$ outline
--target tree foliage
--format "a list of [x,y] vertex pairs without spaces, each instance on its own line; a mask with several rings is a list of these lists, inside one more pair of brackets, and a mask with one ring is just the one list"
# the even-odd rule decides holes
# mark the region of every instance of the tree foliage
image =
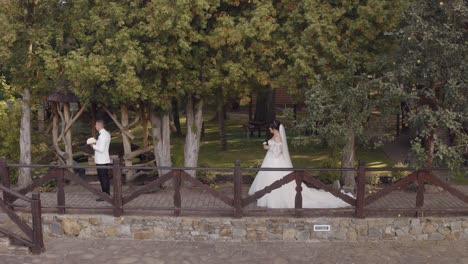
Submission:
[[[398,95],[398,89],[390,85],[381,85],[382,81],[388,77],[380,73],[382,66],[380,62],[381,57],[392,47],[392,40],[385,34],[396,29],[400,17],[399,12],[402,8],[401,2],[396,1],[337,1],[333,2],[311,1],[298,1],[288,10],[291,14],[290,21],[285,23],[285,30],[295,32],[288,41],[289,49],[288,57],[291,61],[284,78],[290,83],[290,89],[295,90],[300,94],[305,95],[308,117],[300,123],[300,126],[307,126],[339,145],[344,145],[348,131],[352,129],[356,134],[364,139],[368,135],[367,128],[367,122],[372,112],[385,110],[388,105],[395,104],[394,95]],[[299,33],[296,28],[303,28],[303,32]]]
[[468,120],[468,91],[467,87],[468,47],[466,36],[466,22],[468,18],[468,6],[465,0],[455,0],[451,1],[415,1],[405,13],[403,24],[397,35],[400,45],[395,54],[395,66],[393,72],[398,80],[405,85],[406,100],[412,109],[409,114],[411,124],[417,131],[417,137],[414,141],[413,150],[418,158],[420,166],[432,166],[433,160],[438,165],[447,165],[455,167],[463,162],[463,155],[468,145],[468,138],[465,127]]
[[[216,97],[222,106],[231,97],[245,102],[252,91],[287,87],[295,101],[305,101],[308,116],[296,123],[299,130],[311,129],[326,140],[332,147],[341,147],[353,166],[356,142],[381,144],[388,136],[377,121],[387,122],[387,117],[395,114],[403,100],[412,105],[411,121],[419,136],[414,145],[417,153],[434,153],[438,161],[459,157],[468,139],[462,125],[467,120],[466,81],[466,34],[463,27],[467,12],[466,1],[414,1],[406,12],[408,4],[401,0],[346,0],[340,1],[302,0],[143,0],[95,1],[85,0],[63,1],[18,1],[0,0],[3,8],[1,12],[0,68],[7,82],[19,95],[25,87],[31,89],[34,98],[45,95],[59,85],[69,84],[82,103],[97,102],[108,107],[129,106],[136,114],[142,111],[152,112],[155,123],[165,126],[173,97],[191,108],[190,135],[187,141],[198,138],[202,119],[196,109]],[[441,130],[449,131],[451,142],[444,142]]]

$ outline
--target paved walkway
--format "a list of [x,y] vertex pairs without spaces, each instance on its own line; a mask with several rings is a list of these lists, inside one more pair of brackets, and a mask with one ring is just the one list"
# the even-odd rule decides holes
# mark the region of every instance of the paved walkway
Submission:
[[413,264],[424,263],[468,264],[468,241],[443,241],[437,242],[429,241],[347,243],[343,242],[309,243],[286,243],[282,242],[268,243],[245,243],[221,242],[213,243],[191,242],[168,242],[116,240],[53,239],[46,242],[47,251],[39,256],[14,256],[0,255],[0,263],[17,264],[35,263],[48,264],[83,264],[88,263],[137,264],[154,264],[225,263],[263,263],[267,264],[306,263],[323,264],[340,263],[347,264],[358,263],[362,264],[371,263],[409,263]]
[[[200,188],[182,188],[181,192],[182,202],[182,208],[214,209],[227,209],[232,208]],[[174,191],[170,187],[153,193],[144,194],[127,204],[124,208],[169,208],[173,207],[173,199]],[[110,205],[105,202],[95,202],[96,196],[80,186],[76,185],[68,185],[65,190],[66,198],[66,206],[75,207],[109,207]],[[416,192],[399,190],[393,192],[371,204],[368,208],[383,208],[387,209],[394,208],[415,208]],[[425,192],[425,200],[424,209],[464,208],[468,209],[468,205],[458,199],[447,192],[444,191],[435,193]],[[57,195],[54,191],[48,193],[41,193],[41,198],[42,206],[47,207],[57,207]],[[228,186],[218,191],[232,197],[232,188]],[[124,186],[124,191],[127,195],[138,188],[138,186]],[[468,195],[468,186],[455,186],[455,187]],[[243,189],[244,197],[247,196],[249,185],[244,185]],[[254,209],[258,208],[255,203],[248,205],[246,209]],[[96,182],[90,182],[98,190],[100,185]],[[14,204],[21,205],[25,205],[25,202],[18,200]]]

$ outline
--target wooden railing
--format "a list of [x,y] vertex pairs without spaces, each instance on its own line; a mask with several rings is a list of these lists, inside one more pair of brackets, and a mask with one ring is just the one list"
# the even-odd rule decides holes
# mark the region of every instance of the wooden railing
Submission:
[[[83,187],[91,193],[102,199],[113,207],[114,216],[120,216],[122,212],[122,182],[120,165],[118,161],[114,166],[57,166],[35,165],[26,166],[33,168],[38,168],[51,167],[52,169],[44,176],[36,180],[30,185],[18,191],[19,194],[23,196],[50,181],[56,181],[57,208],[58,212],[62,214],[66,213],[66,210],[72,208],[72,207],[66,205],[65,186],[66,179]],[[71,168],[113,168],[113,193],[112,197],[106,193],[104,193],[97,189],[77,175],[69,170]],[[2,182],[5,183],[5,178],[8,179],[8,170],[2,169],[7,172],[2,174]],[[11,168],[26,167],[21,165],[9,164],[5,167]],[[8,202],[12,205],[19,197],[9,197]],[[93,209],[93,207],[84,207],[80,209]]]
[[[31,198],[25,196],[9,188],[8,180],[5,180],[3,185],[0,185],[0,189],[3,194],[3,199],[0,198],[0,208],[8,217],[12,222],[13,226],[4,226],[0,225],[0,232],[4,234],[10,238],[20,242],[28,246],[33,254],[39,254],[44,251],[44,247],[42,227],[42,219],[40,194],[35,192],[33,193]],[[32,225],[31,227],[24,221],[20,217],[13,209],[9,203],[12,199],[20,199],[26,202],[30,205],[30,209],[32,221]],[[0,169],[3,177],[6,174],[7,176],[5,162],[0,160]],[[20,233],[14,232],[15,229],[19,229]]]
[[[428,170],[421,170],[415,171],[389,186],[360,200],[359,209],[356,210],[356,216],[362,218],[366,216],[366,212],[377,214],[394,213],[417,216],[419,217],[425,214],[432,214],[436,213],[441,214],[453,214],[468,215],[468,208],[453,208],[431,209],[423,209],[425,201],[425,184],[432,184],[439,187],[448,192],[448,193],[462,201],[465,206],[468,206],[468,195],[457,189],[447,182],[440,179],[435,176]],[[397,208],[391,209],[381,208],[369,209],[365,207],[373,203],[392,192],[412,184],[417,182],[417,191],[415,204],[415,208]],[[365,174],[358,174],[358,182],[365,181]],[[379,169],[367,168],[366,171],[377,171]],[[393,168],[388,170],[409,170],[407,169],[397,169]],[[358,191],[365,189],[358,186]],[[430,170],[447,170],[438,168]],[[467,168],[461,169],[466,172]]]
[[[424,201],[424,187],[427,182],[441,187],[465,203],[467,208],[446,208],[438,209],[438,213],[454,212],[464,215],[468,214],[468,195],[456,189],[448,183],[437,178],[426,170],[418,170],[376,193],[366,196],[366,179],[368,171],[408,171],[412,168],[368,168],[364,162],[360,162],[357,168],[316,169],[306,168],[242,168],[239,160],[235,162],[234,167],[226,168],[150,167],[122,167],[117,158],[111,166],[92,166],[24,165],[0,163],[3,186],[9,186],[8,169],[21,167],[44,168],[51,169],[46,175],[35,181],[29,186],[19,191],[19,195],[24,195],[47,182],[53,180],[57,181],[57,203],[56,210],[60,213],[66,213],[68,209],[90,210],[95,209],[111,209],[114,216],[120,216],[126,211],[136,210],[171,211],[173,215],[178,216],[185,212],[189,212],[204,215],[208,213],[226,213],[235,217],[256,214],[270,215],[279,212],[301,217],[307,215],[336,216],[346,216],[360,218],[371,216],[382,216],[395,215],[395,213],[420,216],[431,212],[431,209],[423,209]],[[294,208],[280,209],[248,208],[248,206],[272,191],[293,181],[296,183],[295,204]],[[350,205],[346,208],[328,209],[317,209],[303,208],[302,199],[302,183],[314,188],[325,190]],[[413,183],[418,182],[418,188],[415,208],[368,208],[372,203],[394,191]],[[224,203],[228,208],[182,208],[182,195],[181,188],[183,182],[188,182]],[[173,195],[173,206],[164,208],[152,207],[139,208],[128,204],[143,194],[156,188],[168,181],[172,181]],[[353,198],[323,183],[312,174],[322,171],[355,171],[357,186]],[[102,198],[110,207],[87,206],[75,207],[66,204],[65,193],[65,180],[69,180],[80,185],[96,196]],[[70,171],[70,169],[85,169],[88,168],[107,168],[113,170],[113,191],[112,196],[107,195]],[[284,171],[289,173],[281,179],[251,195],[243,195],[243,172],[255,173],[259,171]],[[201,182],[187,173],[189,171],[222,171],[232,172],[232,179],[233,183],[232,196],[220,192]],[[122,193],[122,170],[130,170],[142,170],[167,171],[167,173],[129,193]],[[18,196],[18,195],[5,199],[5,204],[11,207]]]

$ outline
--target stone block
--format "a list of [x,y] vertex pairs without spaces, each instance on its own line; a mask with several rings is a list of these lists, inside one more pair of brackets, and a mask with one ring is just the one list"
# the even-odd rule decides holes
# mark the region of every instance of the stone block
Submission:
[[431,234],[437,231],[437,226],[435,226],[435,225],[431,223],[427,223],[424,227],[423,229],[423,233],[427,234]]
[[422,226],[412,226],[409,231],[409,234],[414,235],[418,235],[423,233],[423,229]]
[[239,220],[234,220],[232,221],[231,222],[232,226],[233,226],[237,229],[246,229],[246,226],[244,222]]
[[154,238],[159,239],[167,239],[167,238],[172,236],[172,233],[168,230],[164,228],[156,226],[154,227],[153,228]]
[[246,238],[247,234],[246,230],[242,229],[234,229],[233,232],[233,239],[240,240],[244,240]]
[[57,223],[53,223],[49,224],[49,230],[52,234],[54,236],[59,236],[63,235],[64,232],[61,225]]
[[233,234],[232,229],[228,228],[224,228],[219,231],[219,236],[222,237],[232,237]]
[[400,229],[404,227],[408,227],[409,225],[409,221],[406,219],[398,219],[394,221],[394,227],[396,228],[400,228]]
[[368,226],[366,225],[357,225],[356,228],[357,234],[360,236],[367,236],[368,234]]
[[417,227],[421,226],[421,222],[419,218],[418,220],[417,218],[415,219],[411,219],[410,222],[410,227]]
[[444,240],[445,238],[445,236],[439,233],[434,233],[430,234],[428,239],[431,240]]
[[346,233],[347,240],[352,241],[357,241],[357,235],[356,231],[352,230],[354,231],[350,231]]
[[347,238],[346,232],[343,230],[337,230],[339,231],[335,231],[333,235],[333,239],[340,240],[346,240]]
[[77,236],[80,234],[81,228],[76,219],[70,218],[65,218],[64,220],[63,218],[62,224],[63,232],[68,235],[72,235]]
[[379,228],[373,227],[369,227],[368,236],[370,238],[375,239],[380,237],[381,236],[381,232]]
[[462,230],[462,223],[461,221],[457,221],[455,222],[451,222],[450,224],[450,228],[452,232],[461,232]]
[[98,218],[94,218],[93,216],[93,218],[89,218],[88,222],[92,225],[96,226],[99,225],[99,221]]
[[445,236],[449,234],[451,232],[449,228],[444,226],[442,226],[438,228],[437,231],[441,234]]
[[301,231],[297,232],[296,236],[295,234],[295,239],[299,241],[306,241],[310,239],[310,231],[306,230]]
[[121,235],[125,237],[130,236],[131,236],[131,233],[130,226],[126,225],[120,225],[119,228],[120,226],[120,231]]
[[402,227],[404,228],[398,228],[395,230],[395,234],[398,239],[401,240],[412,240],[412,238],[405,229],[407,229],[407,227]]
[[121,230],[119,226],[113,225],[115,226],[109,226],[104,229],[104,231],[106,235],[107,238],[116,238],[120,236],[121,234]]
[[296,240],[295,235],[296,237],[296,230],[294,229],[288,228],[283,230],[283,240],[288,241],[292,241]]
[[154,234],[150,231],[146,230],[146,231],[135,232],[133,235],[133,238],[136,239],[144,240],[146,239],[150,239],[154,237]]
[[428,234],[421,234],[416,236],[415,235],[415,239],[420,241],[424,240],[428,240],[428,236],[429,238]]

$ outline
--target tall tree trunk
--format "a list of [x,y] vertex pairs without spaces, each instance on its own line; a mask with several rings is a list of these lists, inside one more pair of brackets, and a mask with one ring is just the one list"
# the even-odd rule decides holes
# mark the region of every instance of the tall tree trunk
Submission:
[[[70,128],[69,130],[65,132],[64,140],[65,146],[65,151],[67,155],[66,162],[67,165],[73,165],[73,160],[72,141],[72,132]],[[70,116],[71,118],[70,111],[70,104],[68,103],[64,103],[63,107],[64,115],[64,121],[67,126],[70,122]]]
[[435,144],[435,132],[433,131],[431,131],[429,136],[425,138],[424,143],[425,150],[426,156],[426,166],[427,168],[431,168],[433,165],[434,154]]
[[[126,105],[121,105],[121,124],[124,128],[124,130],[128,130],[127,128],[129,124],[129,120],[128,109]],[[131,147],[131,140],[128,136],[127,134],[122,132],[122,137],[124,152],[124,156],[125,154],[129,154],[132,152]],[[133,176],[134,172],[133,170],[127,170],[126,173],[126,177],[127,181],[129,181],[133,180]],[[131,167],[132,165],[132,159],[130,158],[124,158],[124,162],[126,167]]]
[[259,122],[267,122],[267,123],[271,122],[276,119],[275,96],[275,90],[270,87],[265,88],[267,89],[260,89],[257,94],[256,106],[255,113],[254,121]]
[[97,106],[95,102],[94,101],[91,105],[91,123],[90,125],[92,137],[96,137],[97,132],[95,126],[96,121],[97,119],[96,115],[97,111]]
[[146,111],[146,109],[143,109],[141,115],[142,113],[142,118],[143,136],[143,146],[145,147],[149,146],[148,137],[149,139],[148,126],[148,122],[149,122],[148,118],[148,114]]
[[174,122],[174,125],[176,129],[176,135],[179,136],[183,136],[183,135],[180,122],[180,118],[178,102],[177,98],[173,97],[171,102],[172,104],[172,114]]
[[252,121],[253,117],[252,118],[253,113],[252,108],[253,108],[252,95],[250,95],[249,108],[249,121]]
[[219,142],[222,150],[227,150],[226,130],[225,126],[225,122],[226,108],[225,110],[223,91],[221,87],[219,87],[216,92],[217,98],[217,115],[219,130]]
[[[354,131],[350,128],[347,137],[347,142],[344,148],[343,149],[341,167],[344,168],[353,168],[355,164],[355,135]],[[343,171],[342,174],[342,178],[345,188],[350,191],[354,191],[356,186],[355,179],[354,171]]]
[[45,128],[45,110],[43,105],[42,102],[41,103],[37,105],[37,112],[38,130],[39,132],[43,132]]
[[52,136],[54,149],[56,154],[59,161],[60,162],[64,164],[66,160],[66,153],[60,149],[59,142],[59,117],[57,113],[56,114],[57,108],[54,104],[53,110],[54,109],[52,117]]
[[[31,164],[31,112],[30,108],[31,100],[31,93],[29,88],[24,88],[23,92],[22,109],[22,115],[20,133],[20,164]],[[19,168],[19,175],[17,184],[19,188],[27,186],[32,183],[31,172],[31,168]]]
[[[154,111],[150,111],[150,117],[152,128],[152,134],[154,150],[156,161],[157,166],[162,167],[172,167],[171,157],[171,153],[170,134],[171,134],[170,127],[170,118],[169,113],[165,113],[161,115]],[[170,170],[158,170],[159,176],[166,174]],[[172,182],[168,181],[168,186]]]
[[[198,159],[200,147],[200,142],[202,130],[203,116],[203,100],[196,100],[193,96],[189,96],[187,102],[186,106],[187,124],[187,131],[185,143],[184,148],[184,167],[196,167],[198,163]],[[192,170],[186,172],[195,178],[196,172]]]

